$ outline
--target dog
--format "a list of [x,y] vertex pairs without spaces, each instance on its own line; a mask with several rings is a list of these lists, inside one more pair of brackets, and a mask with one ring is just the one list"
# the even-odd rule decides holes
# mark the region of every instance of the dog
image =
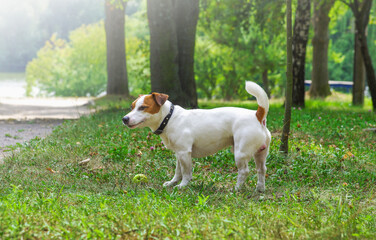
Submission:
[[257,192],[264,192],[265,188],[266,160],[269,150],[271,135],[266,126],[266,118],[269,108],[269,102],[267,94],[260,86],[253,82],[247,81],[245,88],[248,93],[256,97],[258,105],[257,111],[233,107],[224,107],[207,110],[197,109],[187,110],[177,105],[173,105],[168,99],[168,95],[154,92],[148,95],[140,95],[131,105],[131,111],[122,118],[123,123],[131,129],[137,128],[148,127],[156,134],[160,135],[166,147],[175,152],[176,158],[176,167],[174,177],[169,181],[164,183],[163,186],[173,186],[179,183],[178,188],[186,187],[192,178],[192,158],[199,158],[214,154],[220,150],[225,148],[231,146],[235,157],[235,162],[238,169],[238,175],[235,189],[239,189],[245,181],[249,173],[248,163],[253,156],[255,161],[258,177],[256,188]]

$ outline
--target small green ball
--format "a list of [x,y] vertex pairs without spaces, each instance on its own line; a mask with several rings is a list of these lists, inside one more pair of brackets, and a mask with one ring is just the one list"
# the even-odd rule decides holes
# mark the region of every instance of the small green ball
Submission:
[[135,175],[132,181],[134,183],[147,183],[148,181],[147,177],[143,174],[139,174]]

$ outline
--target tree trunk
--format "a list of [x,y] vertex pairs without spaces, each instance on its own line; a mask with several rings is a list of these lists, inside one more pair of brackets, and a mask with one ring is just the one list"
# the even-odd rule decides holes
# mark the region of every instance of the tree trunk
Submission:
[[293,106],[305,107],[305,87],[304,83],[305,79],[305,68],[306,48],[308,37],[310,21],[310,14],[311,4],[310,0],[298,0],[298,4],[296,13],[293,36],[293,68],[293,98],[292,102]]
[[194,54],[196,34],[196,29],[199,13],[199,0],[175,0],[175,12],[174,10],[176,27],[178,54],[178,62],[179,70],[178,68],[179,78],[184,95],[186,103],[183,105],[193,108],[198,108],[196,86],[194,72]]
[[173,0],[147,0],[147,11],[150,33],[150,59],[151,81],[151,85],[152,91],[165,93],[169,95],[169,99],[176,104],[184,105],[185,100],[179,78],[179,61],[176,30],[174,21],[173,8]]
[[348,2],[344,1],[351,9],[353,13],[355,18],[356,34],[360,44],[361,56],[362,54],[366,73],[368,85],[370,90],[373,107],[374,112],[376,112],[376,78],[374,69],[372,64],[372,60],[370,56],[368,46],[366,34],[366,27],[369,20],[371,5],[372,7],[372,0],[364,0],[361,5],[358,0]]
[[355,33],[354,45],[354,49],[353,78],[353,92],[352,101],[353,105],[363,106],[364,104],[365,79],[365,69],[360,47],[360,42],[358,37],[358,33]]
[[323,98],[331,94],[330,91],[329,81],[328,66],[328,54],[329,34],[328,29],[330,20],[329,16],[329,12],[334,3],[334,0],[314,0],[314,15],[313,20],[314,32],[314,36],[312,40],[313,49],[312,76],[312,84],[309,92],[312,97],[318,97]]
[[126,64],[125,47],[125,33],[124,29],[125,23],[125,10],[126,4],[122,1],[117,4],[111,3],[111,0],[105,0],[105,30],[106,34],[107,56],[107,75],[108,79],[107,84],[107,95],[122,95],[129,98],[128,80]]
[[169,95],[171,101],[182,106],[196,108],[197,106],[197,99],[196,86],[194,76],[194,56],[195,38],[199,9],[199,0],[147,0],[147,8],[150,32],[150,52],[151,78],[152,90],[163,92]]
[[[376,112],[376,78],[374,69],[372,64],[372,60],[370,56],[368,46],[366,34],[365,30],[367,29],[364,26],[366,25],[361,22],[368,22],[371,8],[372,4],[372,0],[364,0],[360,12],[358,7],[356,7],[357,13],[353,10],[355,17],[356,26],[359,40],[361,45],[361,51],[366,71],[368,85],[370,90],[373,107],[374,112]],[[355,5],[359,7],[358,0],[354,0]],[[363,16],[366,19],[362,19]]]
[[292,84],[293,86],[292,77],[292,25],[291,0],[286,0],[286,6],[287,4],[286,12],[287,38],[287,60],[286,58],[287,66],[287,70],[286,74],[287,76],[286,89],[285,112],[284,117],[284,121],[281,139],[280,151],[288,155],[288,142],[290,130],[291,117],[292,95]]

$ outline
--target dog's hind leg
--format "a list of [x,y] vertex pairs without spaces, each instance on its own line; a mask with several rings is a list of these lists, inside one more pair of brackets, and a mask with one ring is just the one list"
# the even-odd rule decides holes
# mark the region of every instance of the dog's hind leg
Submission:
[[269,145],[264,145],[254,154],[254,158],[256,165],[256,167],[258,175],[258,181],[256,186],[256,190],[259,192],[264,192],[265,190],[265,176],[267,168],[266,168],[265,164],[269,149]]
[[164,187],[172,186],[178,183],[182,178],[181,168],[179,159],[177,159],[176,164],[175,174],[172,180],[168,181],[163,184]]
[[240,152],[235,151],[235,160],[238,170],[238,174],[237,183],[235,187],[236,191],[237,189],[238,191],[243,184],[248,176],[249,173],[248,162],[250,158],[251,157],[247,155]]

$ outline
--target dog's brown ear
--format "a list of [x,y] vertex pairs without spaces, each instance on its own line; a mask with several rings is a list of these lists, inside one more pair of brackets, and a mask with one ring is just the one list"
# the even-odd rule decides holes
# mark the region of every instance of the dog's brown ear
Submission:
[[160,106],[162,106],[167,100],[169,96],[165,94],[153,92],[152,95],[156,103]]

